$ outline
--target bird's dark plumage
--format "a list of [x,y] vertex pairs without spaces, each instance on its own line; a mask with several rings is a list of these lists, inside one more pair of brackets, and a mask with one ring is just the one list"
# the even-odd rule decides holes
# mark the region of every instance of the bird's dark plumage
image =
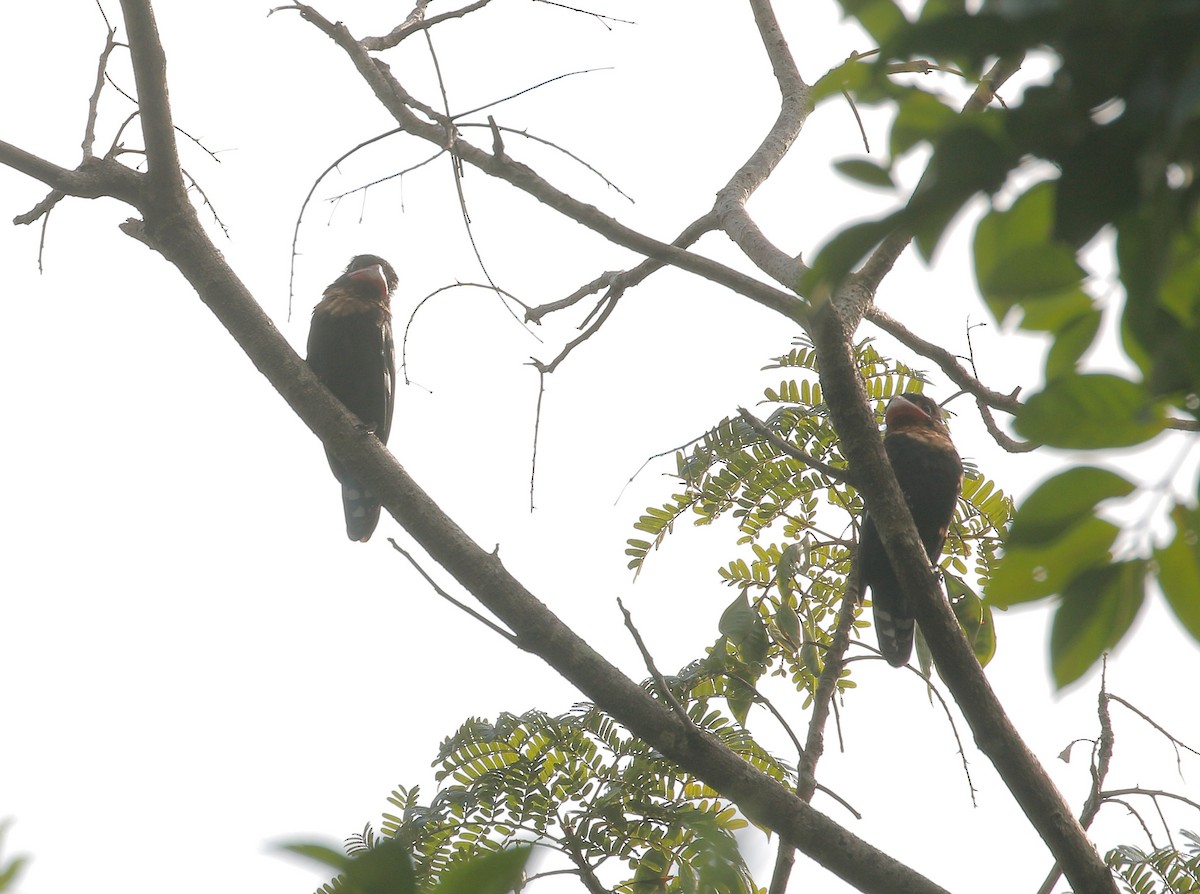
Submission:
[[[390,433],[395,398],[395,369],[390,300],[399,280],[391,264],[376,255],[354,256],[344,273],[325,289],[322,299],[314,308],[308,342],[307,363],[324,384],[364,426],[386,444]],[[329,465],[342,487],[347,533],[351,540],[366,542],[376,528],[380,513],[380,502],[354,480],[328,449]]]
[[[937,565],[961,489],[962,463],[952,443],[939,406],[931,399],[919,393],[895,396],[886,409],[885,449],[930,561]],[[907,599],[903,594],[877,529],[868,513],[863,523],[858,553],[862,583],[871,590],[874,620],[880,651],[892,666],[903,666],[910,658],[914,633],[914,618]]]

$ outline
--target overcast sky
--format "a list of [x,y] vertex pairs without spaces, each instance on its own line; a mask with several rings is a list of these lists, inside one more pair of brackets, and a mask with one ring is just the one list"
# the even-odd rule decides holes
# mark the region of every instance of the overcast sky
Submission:
[[[197,894],[221,887],[292,894],[313,890],[324,877],[268,852],[271,842],[315,837],[337,841],[378,819],[395,784],[434,786],[429,766],[439,742],[465,718],[533,708],[564,712],[580,696],[543,667],[437,598],[386,541],[408,539],[389,517],[368,546],[345,540],[339,496],[320,447],[168,263],[116,230],[131,210],[111,201],[66,200],[51,215],[41,276],[37,271],[39,228],[0,226],[6,438],[0,535],[3,618],[0,813],[15,820],[4,851],[32,856],[21,894],[92,890]],[[682,444],[780,379],[759,369],[797,333],[779,317],[686,274],[665,270],[627,296],[602,333],[565,362],[546,387],[533,513],[528,506],[536,379],[528,358],[551,359],[581,316],[548,322],[535,339],[484,289],[454,289],[425,304],[413,320],[391,447],[418,482],[556,612],[638,680],[645,674],[614,603],[626,600],[661,668],[673,670],[701,654],[732,595],[715,571],[737,553],[732,525],[678,530],[634,584],[622,550],[642,509],[671,495],[670,460],[656,462],[625,486],[647,457]],[[325,200],[428,158],[427,143],[392,137],[349,161],[319,186],[299,233],[295,297],[289,317],[289,266],[296,215],[316,176],[347,149],[394,126],[334,45],[295,14],[240,0],[159,5],[175,121],[220,160],[183,141],[185,163],[230,231],[221,249],[287,338],[302,352],[310,308],[353,253],[380,253],[401,272],[394,314],[403,322],[422,297],[453,282],[481,282],[445,158],[363,194]],[[530,0],[496,0],[486,10],[433,32],[452,110],[471,109],[564,73],[593,68],[490,110],[500,123],[558,142],[601,170],[637,203],[552,151],[512,137],[507,149],[584,200],[668,241],[700,213],[774,120],[778,93],[743,3],[605,0],[597,9],[637,24],[610,24]],[[980,807],[972,809],[952,733],[916,677],[873,662],[856,665],[859,686],[841,708],[844,754],[831,734],[819,778],[865,814],[860,822],[820,795],[814,805],[953,891],[1033,890],[1050,861],[960,720]],[[0,137],[66,166],[75,166],[105,27],[91,1],[7,9]],[[463,179],[477,243],[494,281],[531,305],[550,301],[637,259],[475,171]],[[1085,745],[1068,766],[1054,758],[1072,740],[1096,735],[1094,673],[1063,694],[1052,691],[1044,608],[998,617],[999,653],[987,672],[1019,729],[1076,806],[1088,788]],[[782,248],[809,256],[838,225],[889,208],[889,196],[857,192],[830,172],[829,160],[863,153],[856,124],[846,105],[831,102],[813,116],[798,146],[750,209]],[[1200,654],[1152,597],[1134,638],[1110,662],[1109,686],[1198,748],[1200,719],[1193,707]],[[968,324],[990,322],[971,284],[968,222],[952,231],[932,270],[906,257],[878,293],[880,306],[952,351],[965,352]],[[1132,715],[1116,708],[1117,752],[1108,786],[1162,787],[1197,795],[1200,758],[1184,755],[1180,779],[1171,747]],[[1073,455],[1005,456],[964,406],[952,427],[960,452],[1019,497]],[[868,43],[816,2],[783,18],[794,53],[809,81]],[[980,376],[1000,391],[1038,384],[1038,343],[990,327],[972,331]],[[359,34],[387,32],[408,10],[392,3],[332,2],[318,7]],[[439,105],[427,44],[417,37],[385,57],[413,93]],[[1178,436],[1150,452],[1114,458],[1157,485],[1186,448]],[[0,211],[7,222],[46,193],[39,184],[0,168]],[[106,147],[132,105],[106,86],[97,146]],[[1096,827],[1101,844],[1145,843],[1116,807]],[[793,887],[838,892],[845,887],[802,860]],[[121,49],[109,68],[123,90],[134,89]],[[887,144],[883,120],[865,114],[875,152]],[[733,261],[724,239],[708,236],[700,250]],[[880,339],[881,348],[922,369],[933,365]],[[1174,813],[1170,826],[1200,827],[1200,817]],[[783,707],[801,725],[801,697]],[[1193,454],[1178,486],[1196,480]],[[934,396],[951,393],[935,374]]]

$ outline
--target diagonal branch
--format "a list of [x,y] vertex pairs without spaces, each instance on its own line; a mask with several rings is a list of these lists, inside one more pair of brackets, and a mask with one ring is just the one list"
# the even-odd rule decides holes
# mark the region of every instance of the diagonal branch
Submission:
[[734,242],[763,272],[788,289],[795,289],[806,266],[797,258],[792,258],[768,240],[746,210],[746,204],[751,196],[766,180],[784,157],[799,134],[813,106],[809,89],[800,76],[775,16],[769,0],[751,0],[751,8],[781,93],[781,107],[776,120],[756,150],[718,193],[714,207],[725,231]]
[[992,690],[944,596],[913,525],[912,518],[887,458],[850,350],[849,327],[839,316],[834,302],[821,307],[811,334],[818,354],[822,391],[851,469],[862,478],[862,491],[883,539],[885,548],[936,662],[940,674],[971,727],[978,747],[989,758],[1076,891],[1116,892],[1112,877],[1058,790],[1018,734]]
[[[554,210],[600,234],[610,241],[647,257],[671,264],[722,285],[803,325],[807,305],[793,294],[779,289],[711,259],[660,241],[637,231],[555,187],[527,166],[508,157],[486,152],[459,138],[455,143],[455,154],[467,163],[522,190]],[[379,100],[401,127],[414,135],[439,145],[444,144],[446,123],[436,123],[440,117],[409,95],[394,77],[386,64],[371,57],[341,23],[331,23],[311,7],[298,4],[294,8],[342,48]],[[421,120],[413,110],[426,114],[432,121]]]

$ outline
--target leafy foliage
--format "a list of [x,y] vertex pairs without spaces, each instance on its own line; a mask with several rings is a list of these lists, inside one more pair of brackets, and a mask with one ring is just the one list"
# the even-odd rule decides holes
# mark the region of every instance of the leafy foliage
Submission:
[[[705,661],[696,664],[700,694],[724,694],[735,717],[743,721],[754,700],[757,681],[771,669],[813,696],[847,584],[857,523],[863,509],[859,492],[837,472],[847,467],[821,398],[813,350],[801,339],[788,354],[775,358],[765,369],[783,369],[797,375],[765,390],[765,401],[776,406],[764,423],[775,438],[768,438],[742,417],[723,420],[675,458],[679,490],[668,504],[648,508],[634,527],[654,538],[629,540],[630,568],[640,569],[650,553],[687,513],[697,525],[708,525],[727,515],[737,523],[738,544],[749,549],[717,569],[723,581],[740,592],[721,617],[720,636]],[[972,468],[966,481],[942,562],[952,602],[982,662],[988,661],[996,649],[991,610],[976,593],[990,580],[991,570],[1011,514],[1011,501],[991,482]],[[881,421],[885,402],[896,393],[922,390],[925,380],[920,372],[883,358],[868,340],[855,347],[856,362]],[[829,468],[827,472],[783,449],[785,443]],[[838,681],[839,691],[854,687],[848,671]]]
[[[1042,389],[1027,396],[1015,422],[1018,432],[1033,441],[1060,448],[1097,450],[1141,445],[1159,436],[1173,419],[1200,420],[1200,114],[1200,5],[1160,0],[1014,0],[969,11],[962,3],[927,2],[916,21],[907,20],[893,0],[842,0],[841,6],[879,43],[879,51],[854,55],[814,85],[818,102],[847,93],[859,104],[887,105],[895,110],[886,161],[839,165],[842,172],[880,188],[895,180],[896,163],[923,146],[930,152],[929,170],[910,198],[885,218],[853,225],[833,237],[815,258],[805,289],[828,288],[839,283],[884,236],[898,229],[911,234],[928,260],[947,226],[975,196],[1004,194],[1007,203],[991,207],[975,227],[974,258],[978,287],[995,318],[1050,337]],[[1200,640],[1200,526],[1190,503],[1177,501],[1167,510],[1176,532],[1167,547],[1142,546],[1133,557],[1112,549],[1111,527],[1097,498],[1063,532],[1036,543],[1013,543],[985,596],[994,605],[1058,595],[1059,605],[1051,653],[1055,679],[1061,685],[1077,678],[1126,633],[1151,581],[1156,579],[1184,627]],[[1053,77],[997,104],[962,115],[943,86],[896,77],[920,65],[977,80],[992,60],[1017,61],[1026,53],[1048,54]],[[1090,272],[1079,253],[1100,234],[1115,241],[1123,349],[1137,370],[1132,375],[1089,371],[1081,364],[1100,330],[1101,310],[1087,289]],[[1032,498],[1020,508],[1014,530],[1047,528],[1055,513]]]
[[[435,764],[442,787],[428,804],[421,804],[419,789],[396,788],[388,799],[398,812],[385,814],[380,837],[369,827],[347,840],[348,858],[337,855],[343,876],[321,889],[326,894],[345,891],[351,882],[364,894],[406,894],[407,890],[445,894],[460,891],[505,892],[509,887],[484,887],[479,879],[492,872],[509,886],[523,869],[529,846],[559,853],[575,873],[591,878],[618,862],[626,868],[612,890],[632,894],[648,891],[753,894],[757,891],[737,850],[733,833],[747,824],[731,803],[635,738],[595,706],[580,705],[574,713],[558,716],[532,711],[522,715],[502,714],[494,723],[473,717],[443,743]],[[762,750],[741,727],[708,706],[705,699],[687,700],[688,714],[697,727],[716,737],[751,764],[778,779],[792,779],[791,771]],[[404,855],[392,869],[397,878],[411,875],[413,888],[382,890],[363,887],[349,870],[380,850]],[[681,694],[687,687],[671,681]],[[460,880],[475,877],[474,887]]]
[[1124,883],[1127,892],[1134,894],[1197,894],[1200,890],[1200,838],[1193,832],[1181,829],[1181,834],[1190,842],[1184,851],[1169,846],[1146,853],[1135,847],[1123,846],[1113,849],[1106,854],[1106,862],[1112,869],[1115,877]]
[[[19,856],[5,862],[0,862],[0,893],[12,889],[15,884],[27,861],[27,857]],[[4,835],[10,823],[9,820],[0,821],[0,843],[2,843]]]

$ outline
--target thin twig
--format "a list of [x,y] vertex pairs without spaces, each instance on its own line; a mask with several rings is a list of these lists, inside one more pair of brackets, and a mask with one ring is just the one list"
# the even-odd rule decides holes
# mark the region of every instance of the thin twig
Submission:
[[326,176],[338,167],[341,163],[354,154],[367,146],[391,136],[404,131],[403,127],[397,127],[361,142],[344,153],[322,171],[315,180],[302,203],[294,226],[289,274],[288,320],[291,319],[292,304],[294,296],[294,284],[299,232],[304,214],[317,188]]
[[632,619],[631,613],[627,610],[621,599],[617,597],[617,603],[623,615],[625,625],[630,632],[643,658],[645,664],[663,700],[678,717],[689,726],[693,725],[692,721],[667,684],[665,679],[657,667]]
[[560,80],[575,76],[614,69],[610,66],[598,68],[579,70],[561,74],[545,80],[499,99],[491,101],[480,106],[467,111],[450,115],[447,109],[447,116],[453,121],[474,114],[523,95]]
[[[596,168],[575,154],[554,142],[530,133],[526,130],[497,125],[490,116],[487,124],[479,123],[463,123],[458,125],[461,129],[474,128],[486,128],[514,134],[555,149],[562,153],[586,168],[602,180],[609,187],[633,204],[635,200]],[[493,152],[498,156],[502,154],[495,151],[494,147]]]
[[739,416],[762,437],[779,450],[832,479],[839,482],[854,485],[854,477],[850,470],[832,466],[817,459],[784,439],[774,432],[761,420],[756,417],[743,407],[738,407]]
[[612,30],[608,22],[633,25],[637,24],[635,21],[627,20],[604,14],[594,12],[550,0],[535,0],[533,1],[557,7],[570,11],[593,17],[600,21],[608,30]]
[[99,58],[95,86],[88,104],[88,111],[82,144],[83,158],[87,159],[93,157],[93,153],[95,138],[95,127],[98,116],[98,106],[106,74],[107,63],[112,51],[116,47],[115,36],[115,29],[109,26],[106,42]]
[[398,544],[394,538],[387,538],[394,549],[403,555],[438,595],[473,618],[486,626],[518,648],[523,648],[519,638],[514,634],[500,626],[469,606],[450,595],[438,585],[416,560],[412,555]]

